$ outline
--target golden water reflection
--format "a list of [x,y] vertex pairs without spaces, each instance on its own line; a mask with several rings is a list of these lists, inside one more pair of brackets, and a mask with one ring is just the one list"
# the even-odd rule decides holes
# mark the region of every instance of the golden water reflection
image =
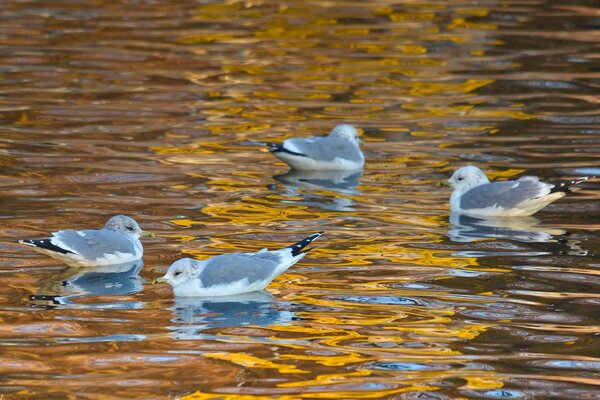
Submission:
[[[0,303],[0,370],[4,379],[0,397],[42,399],[82,398],[287,399],[310,398],[594,398],[600,383],[596,376],[600,360],[589,350],[598,347],[597,197],[594,180],[580,192],[549,207],[536,220],[514,223],[453,219],[447,207],[448,189],[438,186],[459,166],[478,163],[494,179],[507,179],[527,173],[555,179],[598,174],[597,35],[596,7],[583,0],[567,5],[541,0],[525,2],[415,1],[229,1],[149,3],[97,2],[86,4],[8,0],[0,5],[4,17],[0,109],[0,195],[4,223],[0,229],[0,273],[4,281]],[[219,253],[284,247],[317,230],[326,232],[306,257],[262,292],[222,298],[174,299],[170,288],[149,283],[181,255],[205,258]],[[144,264],[92,271],[71,270],[16,244],[18,238],[41,237],[64,227],[91,228],[117,213],[129,214],[159,237],[145,241]],[[297,174],[252,142],[324,134],[340,122],[356,124],[365,140],[366,168],[347,175]]]

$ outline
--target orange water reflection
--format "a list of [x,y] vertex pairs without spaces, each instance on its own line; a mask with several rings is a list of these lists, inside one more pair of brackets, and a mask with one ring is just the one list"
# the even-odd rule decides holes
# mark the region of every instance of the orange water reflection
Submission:
[[[414,1],[231,1],[143,3],[97,1],[88,3],[3,1],[0,151],[0,194],[4,223],[0,230],[0,272],[4,280],[0,298],[0,370],[4,376],[0,397],[41,399],[84,398],[286,399],[309,398],[596,398],[600,360],[589,350],[598,347],[597,210],[596,182],[546,209],[535,223],[504,227],[455,223],[448,218],[448,189],[437,185],[459,166],[476,162],[498,180],[531,173],[547,178],[599,175],[597,128],[597,7],[583,0],[567,5],[544,0],[524,2]],[[170,288],[148,283],[181,255],[205,258],[218,253],[287,246],[309,232],[326,231],[306,258],[262,292],[240,297],[174,300]],[[159,238],[147,240],[144,266],[91,272],[70,270],[15,243],[18,238],[39,237],[65,227],[96,227],[117,212],[131,215]],[[290,176],[285,165],[251,142],[325,133],[342,121],[361,128],[368,164],[354,176]]]

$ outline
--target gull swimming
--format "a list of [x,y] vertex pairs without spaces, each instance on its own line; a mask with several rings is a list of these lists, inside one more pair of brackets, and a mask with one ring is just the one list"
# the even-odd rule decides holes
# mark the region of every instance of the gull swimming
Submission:
[[271,153],[289,165],[292,169],[299,170],[356,170],[363,167],[365,159],[360,147],[361,142],[358,132],[353,126],[346,124],[337,125],[327,136],[322,136],[306,138],[289,138],[280,143],[260,143],[268,146]]
[[155,280],[155,282],[166,282],[172,286],[175,296],[188,297],[213,296],[226,296],[262,290],[274,279],[304,257],[306,253],[303,249],[324,233],[320,232],[313,234],[294,244],[282,249],[270,251],[266,248],[254,253],[244,253],[240,252],[220,255],[204,260],[185,258],[175,261],[164,276]]
[[119,215],[111,217],[101,230],[63,230],[53,233],[50,238],[42,239],[30,239],[20,240],[19,243],[31,246],[38,252],[59,260],[72,267],[89,267],[110,265],[133,262],[142,258],[143,254],[143,248],[139,238],[143,236],[154,236],[153,234],[143,231],[134,219],[123,215]]
[[494,217],[505,217],[530,216],[556,200],[563,197],[576,185],[587,180],[588,176],[558,186],[542,182],[536,176],[525,176],[513,181],[506,181],[490,182],[484,172],[475,166],[466,166],[456,170],[448,181],[450,185],[455,187],[450,199],[451,211],[468,215]]

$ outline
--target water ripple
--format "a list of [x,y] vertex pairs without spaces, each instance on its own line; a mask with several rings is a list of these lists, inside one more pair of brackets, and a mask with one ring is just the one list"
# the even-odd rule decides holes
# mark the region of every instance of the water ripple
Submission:
[[[438,186],[459,166],[475,162],[496,179],[512,179],[527,173],[554,181],[598,174],[598,8],[590,1],[469,2],[243,1],[74,3],[7,0],[1,3],[0,90],[0,204],[0,273],[4,281],[0,298],[0,362],[4,393],[32,399],[77,397],[221,399],[308,398],[488,398],[596,398],[598,361],[589,349],[598,348],[598,212],[597,178],[529,220],[491,221],[448,216],[448,189]],[[263,292],[234,298],[174,299],[169,287],[148,284],[182,254],[202,258],[221,253],[288,246],[310,231],[327,231],[307,256]],[[101,227],[109,214],[130,214],[158,238],[146,240],[144,265],[93,271],[71,270],[16,243],[17,239],[43,236],[59,229]],[[297,174],[252,142],[324,134],[341,121],[360,127],[367,161],[364,170],[345,174]]]

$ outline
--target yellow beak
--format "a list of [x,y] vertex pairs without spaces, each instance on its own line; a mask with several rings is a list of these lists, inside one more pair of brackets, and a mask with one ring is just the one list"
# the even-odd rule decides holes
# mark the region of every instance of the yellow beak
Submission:
[[143,237],[148,237],[155,238],[156,236],[155,234],[150,232],[144,231],[143,231],[140,236]]
[[450,182],[451,181],[445,180],[447,181],[441,181],[437,183],[437,186],[444,186],[448,187],[452,186]]
[[152,284],[163,283],[168,283],[167,279],[163,277],[158,277],[160,278],[156,278],[152,283]]

